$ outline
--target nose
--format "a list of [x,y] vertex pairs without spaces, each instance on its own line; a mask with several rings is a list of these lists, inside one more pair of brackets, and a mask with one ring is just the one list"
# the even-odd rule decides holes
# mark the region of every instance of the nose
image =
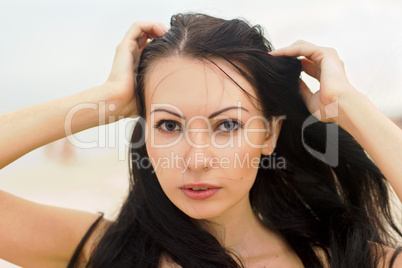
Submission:
[[187,145],[188,147],[185,156],[185,160],[187,164],[187,170],[194,171],[200,171],[207,170],[211,168],[210,163],[213,156],[212,152],[213,149],[210,143],[210,137],[209,132],[205,130],[205,131],[199,129],[191,133],[187,137]]

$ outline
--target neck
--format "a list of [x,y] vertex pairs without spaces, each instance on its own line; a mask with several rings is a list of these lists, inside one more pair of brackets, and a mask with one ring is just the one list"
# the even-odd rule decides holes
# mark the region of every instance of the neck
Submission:
[[207,219],[211,223],[205,226],[210,233],[219,241],[224,248],[239,254],[245,257],[251,255],[258,254],[255,250],[262,248],[262,250],[268,241],[277,242],[279,238],[275,233],[271,231],[261,223],[253,211],[248,196],[225,213],[217,217]]

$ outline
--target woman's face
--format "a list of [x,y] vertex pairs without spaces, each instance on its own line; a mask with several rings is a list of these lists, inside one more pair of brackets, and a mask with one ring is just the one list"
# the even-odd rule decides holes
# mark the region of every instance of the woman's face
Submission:
[[[261,113],[246,96],[242,90],[214,64],[183,57],[162,59],[157,62],[147,76],[145,91],[147,152],[161,186],[172,203],[189,216],[196,219],[211,219],[240,211],[249,205],[249,191],[255,180],[261,154],[271,154],[275,145],[274,135],[269,134],[269,125]],[[250,84],[229,64],[223,60],[214,59],[215,63],[246,91],[255,97],[255,94]]]

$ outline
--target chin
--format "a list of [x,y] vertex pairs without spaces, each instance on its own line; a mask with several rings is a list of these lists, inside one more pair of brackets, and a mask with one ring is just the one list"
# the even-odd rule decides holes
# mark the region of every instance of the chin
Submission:
[[188,206],[185,210],[181,209],[186,215],[194,219],[199,220],[211,220],[222,215],[222,211],[219,211],[215,208],[211,210],[210,210],[206,208],[202,209],[200,208],[194,209],[196,208],[188,209]]

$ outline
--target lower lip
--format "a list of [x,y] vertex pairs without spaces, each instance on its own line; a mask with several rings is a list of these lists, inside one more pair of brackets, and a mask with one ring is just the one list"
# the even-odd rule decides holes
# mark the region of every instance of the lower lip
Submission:
[[199,191],[188,189],[182,189],[182,192],[189,198],[195,200],[204,200],[212,196],[217,193],[220,189],[221,188],[210,188],[212,189],[202,190],[204,191]]

